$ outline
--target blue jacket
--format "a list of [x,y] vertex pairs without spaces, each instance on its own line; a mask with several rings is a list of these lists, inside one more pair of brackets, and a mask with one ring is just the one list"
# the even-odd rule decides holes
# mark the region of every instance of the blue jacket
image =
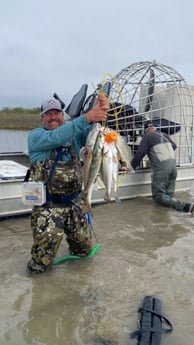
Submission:
[[[86,139],[91,127],[88,123],[86,116],[82,115],[71,121],[68,121],[61,126],[53,130],[48,130],[41,126],[38,128],[31,130],[28,135],[28,150],[29,154],[30,162],[33,163],[47,159],[49,159],[51,151],[55,150],[58,147],[62,145],[65,146],[71,145],[73,143],[75,150],[75,154],[79,155],[80,150],[85,144]],[[63,160],[67,160],[71,158],[68,155],[63,157]]]

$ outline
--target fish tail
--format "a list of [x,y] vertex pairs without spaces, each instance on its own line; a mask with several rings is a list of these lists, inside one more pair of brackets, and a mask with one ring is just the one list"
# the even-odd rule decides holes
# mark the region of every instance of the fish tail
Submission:
[[92,210],[91,203],[90,203],[88,198],[88,194],[85,190],[82,190],[81,194],[80,192],[80,195],[84,203],[83,207],[82,208],[84,213],[86,213],[90,212],[91,214],[92,215],[93,215]]
[[87,202],[84,206],[84,209],[85,213],[90,213],[91,216],[93,216],[93,213],[91,205],[88,203]]
[[111,200],[110,195],[106,192],[104,196],[104,200],[109,203],[111,202]]
[[116,197],[115,199],[115,203],[118,205],[122,203],[121,202],[120,198]]

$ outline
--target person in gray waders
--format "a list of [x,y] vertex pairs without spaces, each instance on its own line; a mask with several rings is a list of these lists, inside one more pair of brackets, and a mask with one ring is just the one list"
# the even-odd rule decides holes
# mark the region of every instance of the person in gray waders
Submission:
[[176,144],[166,133],[162,133],[150,122],[152,121],[147,121],[145,125],[145,133],[141,141],[137,151],[132,160],[131,164],[134,169],[138,166],[145,155],[149,155],[148,156],[153,174],[152,175],[152,197],[155,202],[162,205],[176,209],[178,211],[186,212],[192,214],[194,207],[194,203],[187,203],[183,201],[177,200],[174,196],[177,173],[175,154]]
[[88,219],[88,214],[83,212],[84,206],[84,201],[80,196],[82,184],[82,171],[79,156],[80,149],[84,146],[88,133],[92,127],[92,123],[105,121],[109,107],[109,100],[104,94],[99,93],[97,97],[96,102],[91,109],[70,121],[66,121],[68,117],[66,113],[64,114],[61,102],[55,98],[51,98],[43,102],[41,108],[41,126],[30,131],[28,135],[28,149],[31,166],[30,164],[29,175],[32,181],[38,182],[42,182],[44,190],[46,186],[46,201],[41,205],[33,206],[31,218],[31,225],[33,236],[33,243],[31,251],[31,258],[27,265],[28,269],[32,272],[39,273],[51,269],[59,247],[65,232],[69,250],[71,255],[86,256],[89,254],[92,248],[92,241],[91,228]]

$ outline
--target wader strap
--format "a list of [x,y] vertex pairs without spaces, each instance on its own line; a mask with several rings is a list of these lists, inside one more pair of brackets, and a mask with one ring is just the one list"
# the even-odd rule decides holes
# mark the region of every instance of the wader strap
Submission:
[[48,178],[45,184],[47,187],[48,182],[51,178],[56,167],[58,161],[60,157],[63,147],[61,146],[57,148],[56,147],[57,155],[55,157],[54,161],[51,167]]

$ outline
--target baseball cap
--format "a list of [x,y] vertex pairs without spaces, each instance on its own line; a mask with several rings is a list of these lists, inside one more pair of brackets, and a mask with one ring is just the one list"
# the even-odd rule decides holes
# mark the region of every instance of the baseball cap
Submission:
[[54,98],[49,98],[51,99],[48,99],[44,101],[43,102],[41,106],[41,111],[40,115],[42,115],[48,111],[52,109],[53,109],[57,110],[62,111],[62,106],[60,102]]
[[149,120],[145,122],[144,128],[145,130],[149,127],[153,127],[154,125],[151,120]]

